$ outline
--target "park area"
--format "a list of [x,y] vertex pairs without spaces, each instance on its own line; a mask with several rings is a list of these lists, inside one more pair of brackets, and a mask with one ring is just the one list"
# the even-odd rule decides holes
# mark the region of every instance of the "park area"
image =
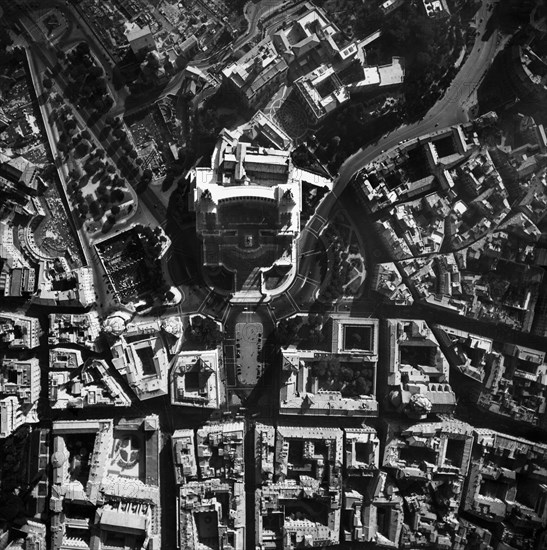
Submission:
[[[99,232],[108,233],[116,223],[125,220],[133,213],[136,201],[136,192],[128,186],[126,178],[134,173],[141,175],[136,165],[131,174],[125,168],[122,176],[108,158],[104,149],[96,147],[96,143],[88,129],[82,127],[80,122],[76,119],[72,110],[63,100],[58,92],[52,91],[49,98],[52,108],[50,115],[50,122],[55,124],[59,136],[58,141],[59,156],[64,162],[68,171],[66,188],[76,221],[90,233],[95,234]],[[128,150],[127,157],[136,156],[123,131],[116,127],[110,132],[123,134],[115,144]]]
[[[127,187],[125,180],[116,174],[113,166],[105,162],[102,149],[98,149],[80,158],[72,158],[68,163],[70,170],[70,180],[67,187],[73,202],[77,205],[78,213],[83,217],[91,217],[94,221],[87,224],[89,232],[95,232],[101,229],[106,234],[125,212],[122,212],[121,205],[133,200],[132,196]],[[104,222],[101,221],[105,213],[108,213]],[[127,213],[131,212],[132,208],[127,207]]]
[[[311,375],[317,379],[319,384],[319,389],[325,391],[340,391],[343,397],[355,397],[363,395],[373,395],[375,390],[374,386],[376,363],[363,361],[356,362],[350,361],[345,361],[334,355],[328,359],[324,359],[311,363]],[[312,382],[311,377],[307,380],[311,387]]]
[[321,236],[326,248],[328,257],[328,264],[327,277],[321,289],[320,301],[332,301],[343,297],[354,298],[359,296],[362,291],[366,277],[366,271],[365,260],[361,252],[362,248],[359,242],[356,230],[343,212],[338,211]]

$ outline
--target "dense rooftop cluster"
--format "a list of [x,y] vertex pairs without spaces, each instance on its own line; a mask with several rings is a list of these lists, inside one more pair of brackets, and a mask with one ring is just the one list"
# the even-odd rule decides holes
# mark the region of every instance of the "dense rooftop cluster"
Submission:
[[[237,0],[118,0],[49,3],[15,0],[0,7],[0,548],[10,550],[295,550],[303,548],[350,547],[455,550],[542,550],[547,543],[547,309],[545,215],[547,204],[546,61],[547,13],[542,2],[359,0],[244,2]],[[488,89],[498,68],[508,69],[499,90]],[[420,105],[435,104],[417,123]]]

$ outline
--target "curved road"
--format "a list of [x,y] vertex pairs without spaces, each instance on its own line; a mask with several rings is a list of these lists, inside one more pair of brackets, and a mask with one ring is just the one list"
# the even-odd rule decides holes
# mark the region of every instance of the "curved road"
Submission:
[[[339,175],[335,183],[335,193],[338,197],[347,185],[354,173],[380,155],[383,151],[394,147],[402,141],[416,138],[443,128],[468,121],[468,116],[464,106],[465,102],[481,82],[492,63],[496,54],[506,43],[495,30],[487,41],[477,40],[467,59],[444,95],[430,110],[421,121],[410,125],[401,126],[381,139],[377,143],[357,152],[346,160],[340,168]],[[479,28],[479,32],[484,32],[487,20],[486,1],[477,14],[483,21]]]
[[[487,40],[483,41],[481,37],[485,30],[490,13],[487,8],[488,2],[484,1],[475,18],[479,21],[477,28],[478,37],[470,54],[444,95],[418,123],[400,126],[373,144],[361,149],[348,158],[342,165],[336,178],[333,191],[324,199],[305,227],[322,226],[329,218],[330,213],[355,173],[386,151],[397,146],[401,142],[417,138],[453,125],[468,122],[466,103],[486,74],[496,55],[504,46],[509,37],[502,38],[497,31],[493,32]],[[310,265],[310,261],[300,261],[298,275],[289,291],[294,299],[304,286]],[[304,251],[313,250],[316,245],[317,236],[311,231],[302,231],[299,240],[299,250]]]

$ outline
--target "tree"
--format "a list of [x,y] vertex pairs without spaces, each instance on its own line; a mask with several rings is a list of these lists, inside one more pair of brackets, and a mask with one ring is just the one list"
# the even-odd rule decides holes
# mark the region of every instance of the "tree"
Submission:
[[141,194],[145,192],[148,187],[148,182],[144,182],[141,180],[137,185],[135,188],[136,192],[139,194]]
[[72,130],[76,129],[77,125],[77,123],[75,119],[71,116],[69,116],[66,121],[65,124],[65,129],[68,130]]
[[205,317],[197,316],[192,320],[192,325],[188,327],[187,332],[188,338],[193,342],[203,345],[208,348],[216,347],[222,340],[223,336],[215,321]]
[[107,89],[107,87],[106,80],[102,77],[99,78],[93,81],[92,86],[96,93],[100,94],[100,95],[97,99],[101,106],[102,107],[103,106],[102,95],[106,95]]
[[82,157],[89,153],[91,149],[91,144],[88,140],[84,139],[75,147],[75,152],[77,156]]
[[351,369],[347,367],[342,367],[340,370],[340,376],[341,380],[345,382],[349,382],[353,380],[353,378],[354,378],[352,369]]
[[90,50],[89,45],[85,42],[80,42],[76,48],[76,51],[80,58],[84,57],[82,56],[88,55],[90,54]]
[[112,214],[116,216],[117,215],[119,214],[121,210],[119,206],[117,205],[113,205],[111,209]]
[[61,102],[62,103],[60,95],[56,92],[55,92],[50,95],[50,100],[51,104],[57,107],[61,106]]
[[119,127],[115,127],[113,131],[113,135],[120,140],[126,137],[126,133],[123,129]]
[[311,372],[314,377],[318,378],[322,378],[326,376],[328,370],[328,366],[326,361],[324,360],[320,360],[317,362],[313,362]]
[[105,140],[110,134],[111,130],[111,127],[105,124],[101,130],[99,136],[99,137],[101,140]]
[[338,378],[340,375],[341,368],[339,359],[335,357],[328,359],[328,372],[330,377],[333,378]]
[[108,233],[112,228],[114,224],[110,221],[107,219],[103,224],[101,231],[104,234]]
[[302,321],[300,317],[292,317],[294,318],[285,319],[279,322],[276,331],[276,339],[279,345],[284,346],[291,344],[296,344],[300,339],[299,334],[299,330],[302,325]]
[[82,176],[83,175],[79,167],[77,166],[76,166],[70,170],[69,173],[70,178],[71,178],[74,180],[79,180]]
[[68,150],[68,145],[65,140],[61,139],[61,137],[60,137],[57,144],[57,147],[61,152],[66,153]]
[[431,56],[428,52],[424,51],[420,52],[416,55],[416,65],[417,67],[426,69],[426,68],[430,67],[432,61]]
[[325,339],[323,333],[318,329],[311,329],[309,332],[308,337],[307,339],[310,346],[310,348],[314,348],[323,343]]
[[116,203],[121,203],[124,199],[125,196],[123,191],[118,188],[116,188],[112,190],[111,195],[111,200]]
[[50,78],[44,77],[43,81],[43,85],[47,90],[51,89],[52,85],[52,82]]
[[340,146],[341,138],[336,135],[332,137],[332,138],[327,149],[327,154],[329,159],[337,152]]
[[103,112],[107,112],[113,107],[114,103],[114,101],[112,97],[108,94],[108,95],[103,96],[102,100],[103,106],[102,110]]
[[13,40],[12,40],[7,28],[3,25],[1,25],[0,28],[0,51],[5,51],[9,46],[13,45]]
[[100,111],[96,109],[92,109],[87,120],[87,123],[89,127],[93,126],[99,121],[101,117],[101,113]]
[[65,89],[66,93],[66,95],[71,101],[75,101],[76,100],[78,95],[79,87],[77,84],[73,83],[68,83]]
[[104,214],[104,210],[100,203],[96,200],[95,200],[91,202],[89,206],[89,210],[92,216],[96,219],[100,218]]
[[366,380],[363,376],[359,376],[356,380],[355,383],[355,387],[357,394],[361,395],[365,395],[370,393],[371,387],[371,383]]
[[88,73],[88,79],[97,79],[103,76],[104,75],[104,71],[99,67],[95,65],[91,67]]
[[125,84],[125,80],[121,71],[118,66],[115,66],[113,70],[112,76],[113,80],[113,84],[116,90],[120,90]]
[[[60,113],[58,109],[54,108],[50,111],[49,120],[51,122],[58,121],[60,116]],[[59,127],[59,124],[57,124],[57,127]]]

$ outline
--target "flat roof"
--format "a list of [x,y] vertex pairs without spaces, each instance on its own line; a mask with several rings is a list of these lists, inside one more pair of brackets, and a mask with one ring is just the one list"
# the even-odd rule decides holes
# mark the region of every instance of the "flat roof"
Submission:
[[141,28],[133,28],[127,32],[127,37],[128,41],[133,41],[148,35],[152,35],[151,28],[147,25]]
[[146,531],[146,517],[144,516],[111,510],[107,510],[103,512],[100,521],[101,527],[110,530],[116,530],[128,533],[140,534]]

